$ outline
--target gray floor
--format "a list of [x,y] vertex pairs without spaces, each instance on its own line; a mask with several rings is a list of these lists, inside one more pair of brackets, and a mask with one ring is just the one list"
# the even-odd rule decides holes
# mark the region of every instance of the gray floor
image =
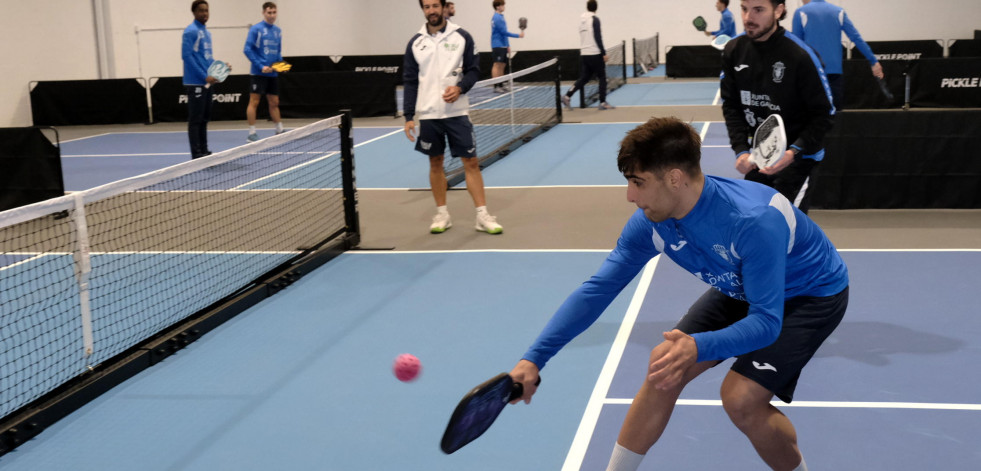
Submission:
[[[505,228],[503,235],[493,236],[473,231],[471,199],[465,190],[450,191],[448,205],[455,216],[453,229],[441,235],[430,235],[427,230],[433,207],[431,194],[427,191],[387,190],[361,190],[359,196],[363,248],[405,250],[558,249],[612,249],[623,223],[635,208],[625,200],[625,188],[491,188],[486,189],[490,208]],[[981,249],[981,209],[974,210],[815,210],[810,213],[840,249]],[[641,107],[621,107],[614,110],[577,109],[565,116],[565,122],[597,123],[608,122],[641,122],[652,116],[674,116],[693,121],[722,121],[721,107],[717,106],[645,106]],[[61,141],[110,132],[148,132],[186,129],[186,123],[162,123],[151,125],[79,126],[57,128]],[[374,127],[402,126],[404,120],[395,117],[355,118],[355,126]],[[245,129],[245,121],[211,122],[210,129]],[[283,120],[287,127],[303,126],[313,120]]]

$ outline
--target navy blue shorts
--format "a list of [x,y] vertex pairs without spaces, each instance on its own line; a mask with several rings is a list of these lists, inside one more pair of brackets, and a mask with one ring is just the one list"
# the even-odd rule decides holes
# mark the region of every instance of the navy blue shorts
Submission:
[[445,154],[446,143],[448,139],[452,157],[472,158],[477,156],[474,129],[468,116],[459,116],[450,118],[436,119],[425,119],[419,121],[419,135],[416,141],[415,149],[420,152],[429,156],[437,156]]
[[272,77],[256,75],[250,75],[250,94],[269,95],[279,95],[278,90],[278,77]]
[[508,47],[500,47],[498,48],[492,48],[492,61],[500,63],[507,63],[508,59]]
[[[848,287],[835,295],[823,297],[800,296],[785,300],[783,325],[777,340],[769,346],[738,356],[731,369],[761,385],[787,404],[791,402],[801,371],[824,341],[835,329],[843,318],[848,302]],[[687,334],[719,330],[747,316],[749,304],[729,297],[710,287],[691,307],[675,328]]]

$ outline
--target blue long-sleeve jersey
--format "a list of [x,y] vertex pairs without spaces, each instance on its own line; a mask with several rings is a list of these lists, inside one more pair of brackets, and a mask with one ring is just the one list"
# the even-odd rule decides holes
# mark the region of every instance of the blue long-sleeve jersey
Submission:
[[503,14],[495,12],[492,18],[492,36],[491,47],[494,48],[509,47],[509,37],[517,38],[521,36],[518,34],[508,32],[506,23]]
[[841,33],[844,32],[866,58],[871,65],[875,65],[878,61],[873,52],[841,7],[828,3],[824,0],[813,0],[795,11],[792,24],[792,33],[801,39],[817,52],[824,63],[824,69],[827,74],[842,74],[842,56]]
[[721,13],[720,27],[719,30],[710,32],[713,36],[726,35],[731,38],[736,36],[736,27],[733,14],[728,9],[724,9]]
[[706,176],[704,188],[694,208],[681,219],[669,219],[659,223],[651,222],[640,209],[627,222],[615,248],[594,275],[567,298],[523,357],[541,368],[564,346],[593,323],[619,293],[653,257],[663,253],[680,266],[724,294],[749,303],[748,316],[722,330],[693,334],[698,350],[698,361],[720,360],[763,348],[774,341],[782,328],[784,300],[799,296],[831,296],[848,286],[848,271],[834,246],[817,225],[774,189],[753,182]]
[[249,29],[243,52],[251,63],[250,74],[273,77],[279,74],[274,71],[264,74],[261,69],[282,60],[282,31],[278,26],[262,21]]
[[183,85],[206,85],[207,70],[214,60],[211,35],[204,23],[194,20],[184,31],[182,37]]

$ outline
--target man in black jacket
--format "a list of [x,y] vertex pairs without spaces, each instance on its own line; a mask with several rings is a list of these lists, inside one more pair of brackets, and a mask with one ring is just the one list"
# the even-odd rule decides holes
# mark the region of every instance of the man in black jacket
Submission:
[[[724,114],[732,148],[737,156],[736,168],[748,180],[760,182],[776,189],[806,213],[808,206],[807,194],[809,178],[824,155],[824,137],[832,126],[835,113],[827,80],[819,58],[805,43],[779,26],[779,21],[786,16],[785,0],[741,0],[741,7],[745,34],[730,41],[724,50],[721,89]],[[782,159],[772,166],[760,170],[750,161],[750,139],[758,125],[772,114],[779,114],[785,123],[789,147]]]

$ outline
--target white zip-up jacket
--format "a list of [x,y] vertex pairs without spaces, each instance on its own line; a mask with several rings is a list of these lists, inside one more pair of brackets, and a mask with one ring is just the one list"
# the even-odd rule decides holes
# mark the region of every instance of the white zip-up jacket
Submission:
[[[479,79],[479,61],[474,41],[470,34],[457,25],[447,21],[446,26],[435,35],[429,35],[426,24],[408,43],[404,58],[403,76],[404,80],[404,114],[406,121],[429,119],[439,119],[467,115],[469,110],[469,100],[466,94]],[[448,86],[460,86],[462,95],[453,103],[446,103],[441,97]]]

